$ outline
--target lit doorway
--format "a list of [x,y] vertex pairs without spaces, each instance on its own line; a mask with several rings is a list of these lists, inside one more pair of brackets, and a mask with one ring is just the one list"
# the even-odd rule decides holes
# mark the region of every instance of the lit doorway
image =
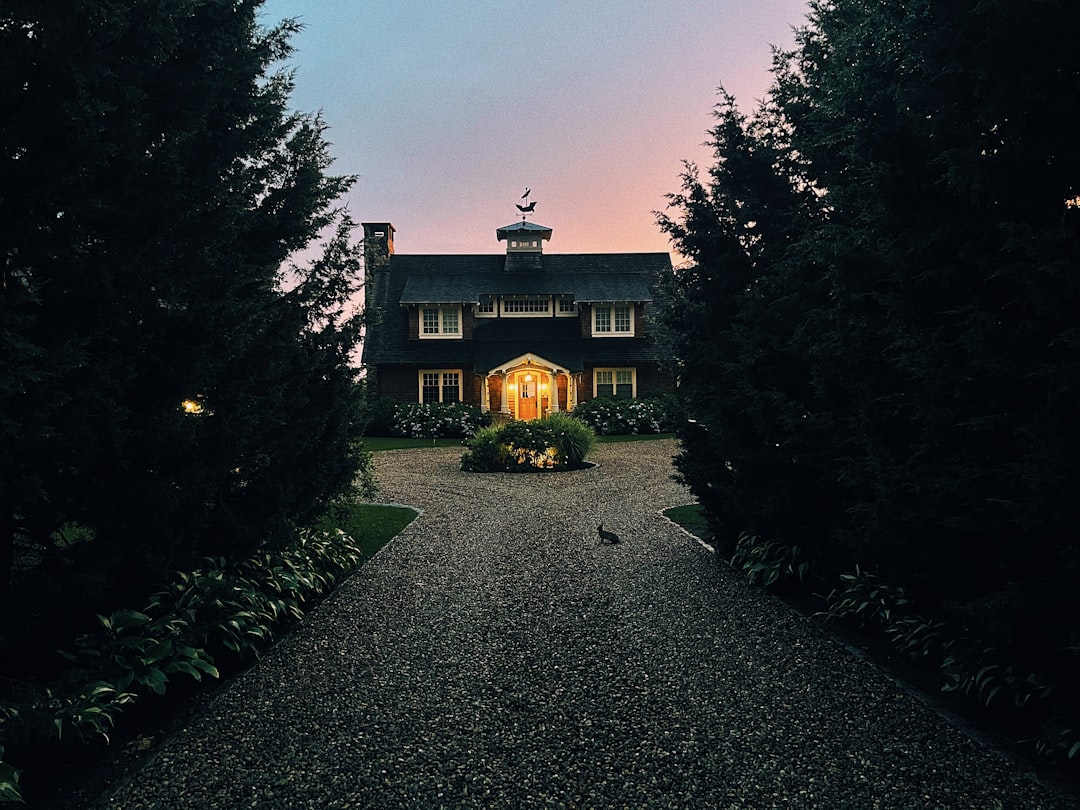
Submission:
[[517,419],[522,420],[533,420],[539,417],[538,381],[536,376],[530,372],[518,374],[517,383]]

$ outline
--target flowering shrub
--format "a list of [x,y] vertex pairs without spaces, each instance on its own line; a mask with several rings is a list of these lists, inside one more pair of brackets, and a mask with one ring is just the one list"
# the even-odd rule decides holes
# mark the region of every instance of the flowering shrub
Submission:
[[580,465],[595,442],[595,433],[586,425],[562,413],[555,413],[541,420],[528,422],[518,421],[482,429],[466,442],[468,449],[462,458],[461,466],[462,470],[482,472],[506,471],[566,470]]
[[490,416],[474,406],[461,403],[398,403],[394,409],[393,434],[410,438],[465,437],[471,436],[490,423]]
[[672,431],[676,420],[674,399],[670,397],[663,398],[630,400],[601,397],[580,404],[573,410],[573,416],[591,426],[597,435],[614,435],[660,433]]

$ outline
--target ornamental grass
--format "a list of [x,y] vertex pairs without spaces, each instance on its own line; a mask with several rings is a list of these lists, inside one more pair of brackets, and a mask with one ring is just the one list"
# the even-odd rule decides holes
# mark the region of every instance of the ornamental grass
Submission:
[[466,441],[466,452],[462,455],[461,470],[477,472],[502,472],[563,471],[580,467],[596,441],[595,432],[587,425],[564,413],[554,413],[535,421],[517,421],[481,429]]

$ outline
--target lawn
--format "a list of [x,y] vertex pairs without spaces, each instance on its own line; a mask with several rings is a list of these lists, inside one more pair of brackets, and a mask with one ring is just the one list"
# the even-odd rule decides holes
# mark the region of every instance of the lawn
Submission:
[[334,510],[317,524],[317,528],[324,530],[341,529],[351,536],[357,543],[365,559],[369,558],[406,527],[416,518],[417,512],[411,508],[367,503],[352,503]]
[[462,438],[446,438],[430,439],[395,437],[363,437],[363,449],[373,452],[406,449],[419,449],[437,447],[464,447]]
[[663,512],[664,516],[705,542],[711,542],[712,534],[709,528],[705,514],[698,503],[682,506],[669,508]]
[[597,436],[597,443],[616,443],[638,441],[645,441],[675,438],[673,433],[662,433],[660,434],[628,434]]

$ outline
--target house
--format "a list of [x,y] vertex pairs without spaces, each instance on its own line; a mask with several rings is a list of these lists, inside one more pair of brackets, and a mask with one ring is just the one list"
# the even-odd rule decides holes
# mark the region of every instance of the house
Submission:
[[551,239],[552,229],[524,220],[496,230],[497,241],[506,242],[505,254],[461,255],[409,255],[394,252],[394,227],[388,223],[364,223],[366,302],[369,321],[361,357],[376,395],[406,402],[463,402],[477,406],[499,419],[532,420],[556,411],[572,411],[578,404],[600,396],[636,398],[673,390],[672,375],[661,367],[649,319],[657,277],[672,270],[668,253],[582,254],[544,254],[543,244]]

